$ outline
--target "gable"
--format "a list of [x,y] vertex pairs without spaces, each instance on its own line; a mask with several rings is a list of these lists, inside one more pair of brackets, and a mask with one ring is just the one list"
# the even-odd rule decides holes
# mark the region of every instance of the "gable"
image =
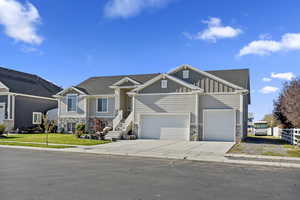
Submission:
[[[232,92],[236,91],[236,88],[233,87],[228,84],[227,84],[222,81],[217,80],[207,76],[192,69],[188,67],[189,68],[184,69],[184,68],[181,69],[170,73],[170,75],[174,76],[180,79],[189,83],[197,86],[203,89],[205,93],[206,92],[208,93],[225,92]],[[189,70],[189,78],[185,79],[183,77],[183,71],[185,70]]]
[[9,88],[0,81],[0,92],[8,92],[9,90]]
[[64,96],[68,95],[69,94],[75,94],[80,95],[85,94],[76,88],[72,87],[69,88],[67,88],[57,94],[57,95]]
[[[168,78],[161,78],[159,79],[153,83],[144,88],[139,91],[139,93],[172,93],[189,92],[193,90],[189,88],[184,86],[183,85],[176,82]],[[167,88],[162,88],[161,85],[161,80],[167,80]]]

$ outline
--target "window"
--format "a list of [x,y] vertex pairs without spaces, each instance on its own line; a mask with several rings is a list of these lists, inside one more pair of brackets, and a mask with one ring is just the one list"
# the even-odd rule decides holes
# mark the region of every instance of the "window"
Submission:
[[183,70],[183,79],[188,79],[189,77],[189,70]]
[[67,132],[70,133],[75,133],[76,125],[76,123],[67,123]]
[[68,95],[67,98],[67,111],[70,112],[76,112],[77,108],[77,95]]
[[106,98],[99,98],[97,101],[97,112],[108,112],[108,99]]
[[167,80],[162,80],[161,83],[161,88],[167,88],[167,82],[168,84]]
[[40,125],[42,122],[42,113],[38,112],[33,112],[33,118],[31,119],[33,119],[32,123],[36,125]]

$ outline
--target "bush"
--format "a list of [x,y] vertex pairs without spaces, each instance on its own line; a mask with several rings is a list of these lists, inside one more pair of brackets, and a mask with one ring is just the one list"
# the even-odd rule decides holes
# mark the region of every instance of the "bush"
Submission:
[[3,135],[5,133],[6,127],[4,124],[0,124],[0,135]]
[[80,123],[76,124],[76,134],[78,138],[82,136],[85,132],[85,124],[83,123]]

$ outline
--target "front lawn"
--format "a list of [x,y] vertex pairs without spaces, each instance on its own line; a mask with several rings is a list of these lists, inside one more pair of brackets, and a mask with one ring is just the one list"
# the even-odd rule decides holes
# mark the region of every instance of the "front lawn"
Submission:
[[279,138],[275,137],[267,136],[251,136],[246,138],[244,142],[235,145],[229,152],[229,153],[238,154],[259,155],[272,156],[277,156],[296,157],[300,157],[300,147],[298,146],[288,144],[284,141]]
[[0,140],[0,145],[18,146],[34,147],[49,148],[56,148],[60,149],[65,148],[71,148],[76,146],[58,145],[53,145],[39,144],[29,143],[13,142],[1,142]]
[[[110,141],[97,140],[85,139],[78,138],[74,135],[70,134],[48,134],[48,143],[58,144],[75,145],[95,145],[109,143]],[[46,141],[47,134],[10,134],[6,137],[2,137],[0,138],[0,142],[3,141],[25,142],[40,143],[45,143]]]

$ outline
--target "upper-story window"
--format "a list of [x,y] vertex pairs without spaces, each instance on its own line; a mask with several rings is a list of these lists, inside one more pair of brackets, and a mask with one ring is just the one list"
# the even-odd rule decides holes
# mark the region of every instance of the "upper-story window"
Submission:
[[182,74],[183,72],[183,79],[188,79],[189,77],[189,70],[183,70]]
[[67,111],[70,112],[76,112],[77,110],[77,95],[75,94],[68,94],[67,97]]
[[167,85],[168,81],[166,80],[161,80],[161,88],[167,88]]
[[106,98],[98,98],[97,101],[97,112],[108,112],[108,99]]

